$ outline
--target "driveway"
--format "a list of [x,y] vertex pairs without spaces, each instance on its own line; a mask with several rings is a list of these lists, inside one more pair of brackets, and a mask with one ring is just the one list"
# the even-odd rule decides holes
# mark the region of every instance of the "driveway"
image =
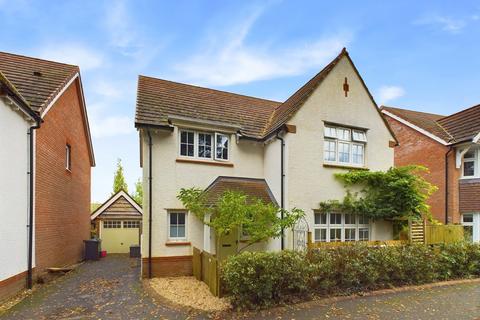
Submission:
[[480,319],[480,281],[474,282],[439,286],[420,289],[420,288],[397,292],[353,298],[337,298],[314,301],[287,307],[277,308],[247,315],[238,315],[238,318],[259,319],[294,319],[298,320],[311,319],[384,319],[392,320],[397,319],[433,320],[452,319]]
[[184,310],[177,310],[162,304],[158,304],[154,299],[144,292],[139,276],[140,268],[138,259],[131,259],[123,255],[111,255],[98,261],[92,261],[86,262],[70,273],[46,285],[41,287],[30,296],[0,317],[4,319],[86,319],[184,319],[188,317],[188,313]]

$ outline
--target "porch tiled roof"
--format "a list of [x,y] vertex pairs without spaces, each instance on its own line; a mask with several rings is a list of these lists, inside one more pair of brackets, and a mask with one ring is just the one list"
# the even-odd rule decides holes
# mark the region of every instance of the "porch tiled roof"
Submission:
[[214,180],[210,186],[206,188],[207,200],[208,205],[214,205],[219,198],[227,191],[237,191],[246,194],[247,196],[257,198],[261,200],[265,203],[272,203],[278,205],[266,181],[263,179],[236,177],[219,176],[218,178]]

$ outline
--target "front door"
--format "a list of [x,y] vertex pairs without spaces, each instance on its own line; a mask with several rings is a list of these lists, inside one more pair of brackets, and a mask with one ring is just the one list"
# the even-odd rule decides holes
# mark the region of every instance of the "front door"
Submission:
[[232,230],[226,235],[219,237],[217,237],[217,258],[219,262],[222,261],[231,255],[235,255],[237,253],[238,245],[238,241],[239,235],[237,230]]

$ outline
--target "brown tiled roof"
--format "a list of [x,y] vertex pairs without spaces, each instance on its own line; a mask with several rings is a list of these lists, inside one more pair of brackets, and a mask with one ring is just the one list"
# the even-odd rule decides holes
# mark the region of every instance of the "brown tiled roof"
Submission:
[[[169,126],[169,116],[180,116],[203,120],[225,122],[232,125],[237,125],[241,127],[240,133],[248,137],[259,139],[264,139],[287,123],[312,93],[317,88],[343,57],[348,58],[375,106],[375,102],[350,58],[345,47],[336,58],[298,90],[283,103],[226,92],[142,76],[139,77],[137,95],[136,117],[135,122],[136,126]],[[387,127],[394,138],[394,134],[385,119],[381,117]]]
[[216,121],[233,125],[240,125],[241,133],[251,137],[260,138],[272,112],[281,102],[262,99],[180,83],[143,76],[139,76],[135,122],[137,126],[146,125],[157,125],[164,126],[168,125],[168,116],[180,116],[203,120]]
[[480,131],[480,104],[454,114],[447,116],[397,108],[382,106],[381,109],[389,112],[423,129],[448,143],[456,143],[470,140],[476,136]]
[[80,69],[76,66],[50,61],[3,52],[0,52],[0,70],[14,86],[34,111],[40,113],[44,107],[46,107],[73,77]]
[[250,197],[261,199],[265,203],[272,203],[278,205],[267,183],[264,179],[219,176],[218,178],[214,180],[210,186],[206,190],[208,205],[214,205],[219,198],[228,190],[241,192]]
[[[5,94],[14,96],[14,99],[16,99],[20,107],[35,120],[40,121],[40,119],[38,115],[34,112],[33,112],[28,103],[18,91],[12,83],[6,78],[4,74],[0,71],[0,95]],[[4,88],[2,91],[2,86],[4,86]]]
[[445,116],[441,115],[422,112],[385,106],[382,106],[381,109],[389,112],[409,122],[414,125],[431,133],[443,140],[447,142],[453,138],[436,122]]
[[473,139],[480,131],[480,105],[477,105],[461,111],[438,120],[438,122],[449,134],[453,136],[456,142],[460,142]]

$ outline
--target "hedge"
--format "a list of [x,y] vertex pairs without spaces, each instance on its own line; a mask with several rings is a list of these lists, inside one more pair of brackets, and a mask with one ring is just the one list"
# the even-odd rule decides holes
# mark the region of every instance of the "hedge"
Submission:
[[230,297],[233,305],[238,308],[259,308],[300,299],[312,295],[341,295],[364,291],[405,285],[422,284],[436,281],[480,276],[480,246],[475,244],[459,243],[432,247],[421,245],[413,245],[394,247],[370,247],[360,244],[332,249],[315,249],[305,253],[289,251],[275,252],[246,252],[228,258],[222,266],[222,277],[225,294]]

